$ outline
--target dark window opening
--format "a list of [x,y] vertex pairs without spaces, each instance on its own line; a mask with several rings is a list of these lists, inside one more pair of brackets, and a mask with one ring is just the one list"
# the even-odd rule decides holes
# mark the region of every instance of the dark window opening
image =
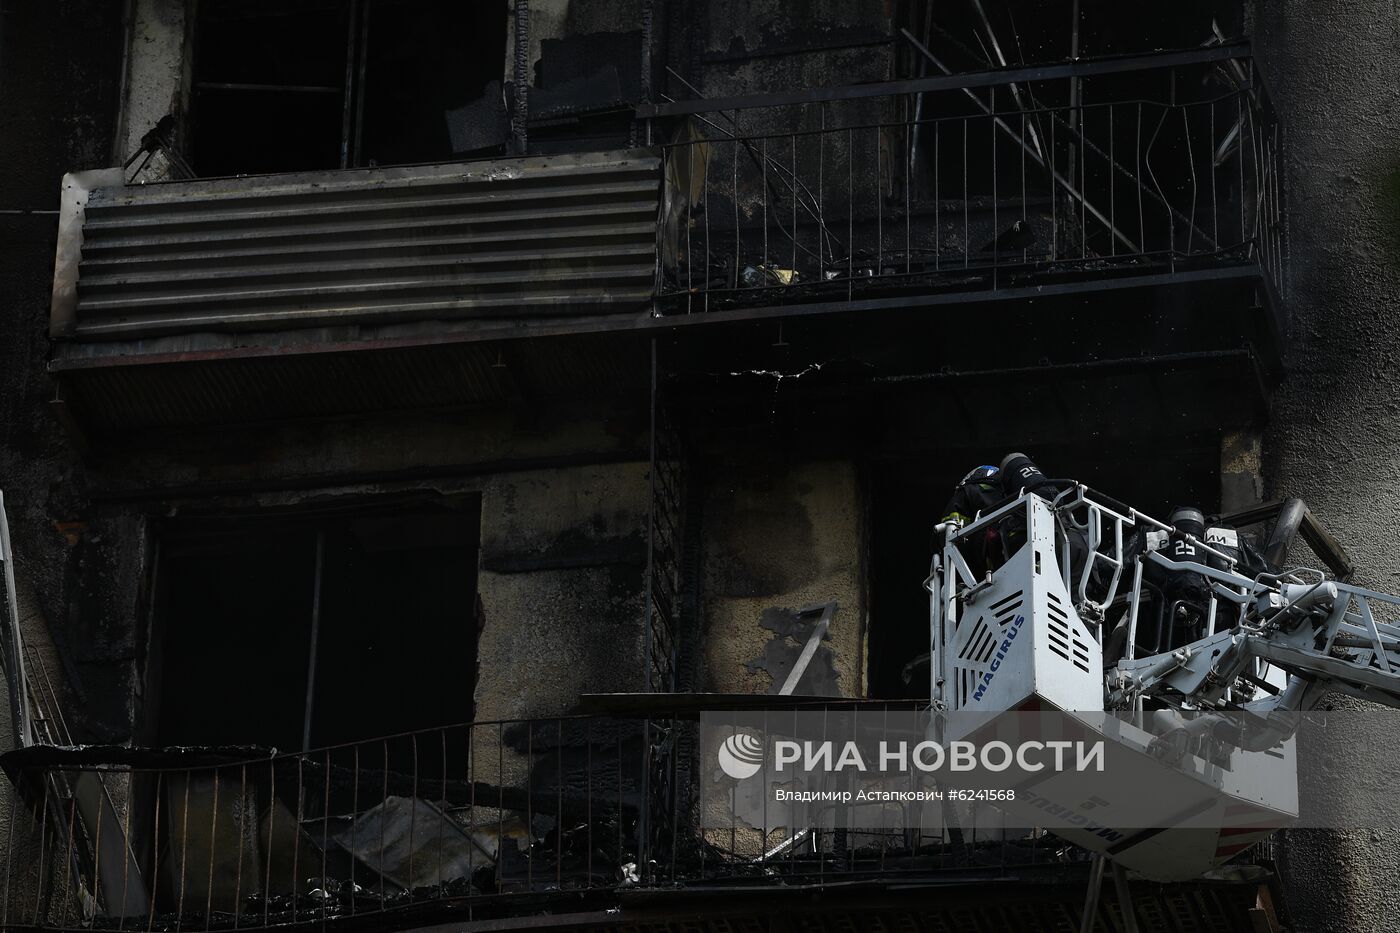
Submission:
[[502,0],[466,3],[437,0],[374,0],[369,18],[366,68],[361,90],[364,106],[354,165],[385,164],[446,160],[467,155],[500,154],[509,132],[502,90],[507,30],[507,4]]
[[160,745],[203,745],[264,744],[286,749],[300,748],[310,642],[309,633],[315,566],[315,533],[308,529],[282,528],[163,542],[160,577],[162,583],[161,714],[158,732]]
[[472,155],[501,153],[508,133],[502,87],[508,14],[506,2],[455,3],[448,0],[311,0],[293,5],[244,0],[202,0],[196,27],[191,145],[192,164],[201,176],[321,170],[352,166],[440,161]]
[[[928,665],[910,667],[910,681],[904,682],[906,665],[929,650],[928,595],[921,585],[928,574],[933,551],[933,530],[957,482],[973,467],[983,463],[997,463],[1006,450],[942,452],[932,460],[897,460],[877,464],[872,474],[872,544],[870,574],[872,616],[869,661],[870,696],[882,698],[928,698],[930,687]],[[1201,505],[1208,512],[1219,506],[1219,447],[1208,443],[1176,448],[1168,459],[1142,449],[1113,452],[1067,447],[1038,447],[1027,451],[1042,468],[1058,477],[1071,477],[1162,519],[1176,506],[1187,502]]]
[[174,520],[162,539],[158,612],[159,668],[157,742],[163,746],[253,744],[291,750],[348,742],[472,720],[476,665],[479,498],[469,497],[411,506],[364,507],[345,511]]

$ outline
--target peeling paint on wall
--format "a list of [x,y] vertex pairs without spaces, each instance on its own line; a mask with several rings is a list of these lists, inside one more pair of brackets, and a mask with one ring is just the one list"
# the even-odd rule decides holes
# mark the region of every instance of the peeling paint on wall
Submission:
[[[762,671],[772,678],[770,694],[778,695],[819,623],[818,616],[792,608],[774,607],[763,611],[760,626],[775,633],[764,646],[763,654],[745,664],[750,673]],[[793,695],[833,696],[842,695],[833,650],[826,644],[819,644],[793,690]]]
[[786,675],[779,676],[789,630],[780,618],[787,609],[834,601],[841,607],[813,664],[829,674],[819,675],[822,692],[850,696],[858,693],[865,669],[859,629],[860,582],[858,498],[854,466],[846,462],[829,461],[794,465],[729,464],[705,492],[702,648],[707,688],[718,692],[775,693]]

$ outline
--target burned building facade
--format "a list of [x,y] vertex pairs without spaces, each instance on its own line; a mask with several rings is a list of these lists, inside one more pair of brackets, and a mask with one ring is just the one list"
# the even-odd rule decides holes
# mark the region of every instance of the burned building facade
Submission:
[[[1393,576],[1394,549],[1339,483],[1370,476],[1363,498],[1392,504],[1390,455],[1379,440],[1338,464],[1329,445],[1393,422],[1383,366],[1395,339],[1378,310],[1392,277],[1393,158],[1376,153],[1388,118],[1324,106],[1323,97],[1393,95],[1358,66],[1299,67],[1304,43],[1343,58],[1341,37],[1317,35],[1304,6],[1195,1],[1146,11],[1114,4],[640,0],[307,0],[299,3],[57,0],[5,3],[0,38],[7,175],[0,183],[4,294],[0,468],[12,578],[5,925],[38,928],[500,925],[770,927],[1078,928],[1088,862],[1050,835],[972,841],[920,836],[795,838],[776,827],[722,837],[696,828],[696,783],[717,779],[694,755],[694,710],[779,694],[871,705],[926,702],[927,576],[933,525],[959,476],[1011,449],[1164,514],[1183,501],[1224,513],[1293,494],[1362,534],[1357,562]],[[1209,881],[1133,888],[1139,929],[1226,930],[1289,919],[1304,929],[1387,929],[1381,893],[1355,878],[1342,904],[1320,897],[1319,860],[1384,861],[1394,843],[1298,835]],[[1358,10],[1347,39],[1380,47],[1396,24]],[[1099,929],[1132,929],[1121,904],[1103,901]]]

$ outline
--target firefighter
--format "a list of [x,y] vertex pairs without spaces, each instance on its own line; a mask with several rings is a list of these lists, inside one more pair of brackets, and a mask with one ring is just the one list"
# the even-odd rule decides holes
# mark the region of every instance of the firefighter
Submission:
[[1036,493],[1047,499],[1053,499],[1059,490],[1052,480],[1048,479],[1044,474],[1025,453],[1015,452],[1006,455],[1001,462],[999,472],[1005,497],[1019,496],[1022,491]]
[[964,526],[970,523],[980,514],[984,514],[1024,491],[1037,493],[1046,498],[1053,498],[1058,490],[1025,453],[1013,452],[1003,457],[1000,466],[982,465],[973,469],[961,480],[944,510],[941,522],[955,522]]
[[[1211,594],[1209,580],[1199,572],[1179,570],[1156,574],[1151,572],[1155,567],[1150,565],[1145,578],[1159,585],[1163,601],[1162,628],[1158,635],[1158,651],[1169,650],[1201,637],[1204,632]],[[1179,506],[1167,520],[1173,529],[1156,549],[1163,550],[1165,556],[1175,562],[1208,564],[1208,555],[1197,544],[1205,540],[1205,516],[1197,506]]]
[[[975,521],[980,514],[986,514],[1004,499],[999,467],[983,464],[969,471],[958,484],[944,509],[940,522],[963,527]],[[969,547],[961,548],[973,572],[979,575],[1000,565],[1001,546],[998,529],[991,527],[985,531],[980,540]],[[942,544],[941,540],[935,542],[935,549],[941,548]]]
[[[1058,491],[1053,481],[1049,480],[1026,454],[1014,451],[1002,458],[999,466],[983,465],[974,468],[960,481],[943,513],[942,521],[964,526],[1020,495],[1023,491],[1034,492],[1047,499],[1052,499]],[[995,570],[1020,548],[1025,540],[1025,524],[1023,515],[1014,513],[991,525],[963,551],[971,569],[978,574]]]
[[962,527],[971,523],[979,513],[984,513],[1004,498],[998,466],[982,465],[972,470],[960,481],[946,507],[940,522],[955,522]]
[[[1209,580],[1198,571],[1166,568],[1149,560],[1144,565],[1143,580],[1148,590],[1154,594],[1151,613],[1141,620],[1135,650],[1139,656],[1161,653],[1204,636],[1211,596]],[[1139,528],[1124,544],[1125,567],[1155,551],[1176,563],[1194,563],[1211,566],[1221,562],[1200,548],[1199,543],[1206,540],[1206,521],[1201,509],[1193,504],[1176,507],[1169,517],[1170,530]],[[1116,628],[1105,648],[1106,656],[1112,650],[1117,655],[1126,639],[1127,619],[1126,614]]]

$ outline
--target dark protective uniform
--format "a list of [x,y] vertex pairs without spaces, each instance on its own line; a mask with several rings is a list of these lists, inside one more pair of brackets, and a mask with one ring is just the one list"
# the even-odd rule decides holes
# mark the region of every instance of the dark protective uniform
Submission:
[[959,483],[943,512],[941,522],[955,521],[962,525],[970,524],[980,513],[984,513],[1003,499],[998,466],[982,465],[971,470]]
[[[982,465],[970,471],[959,483],[944,509],[940,523],[954,522],[960,526],[968,525],[1000,503],[1004,498],[1001,486],[998,466]],[[985,530],[976,541],[960,547],[972,571],[979,576],[1000,564],[1001,545],[999,530],[993,527]],[[942,541],[935,541],[935,550],[941,547]]]
[[[1017,452],[1006,455],[999,466],[982,465],[973,469],[961,481],[944,511],[943,521],[955,521],[965,525],[975,520],[979,513],[983,516],[1027,490],[1052,500],[1059,490],[1025,454]],[[1021,547],[1026,537],[1024,515],[1017,513],[1006,516],[986,529],[978,540],[969,542],[962,550],[970,568],[978,575],[996,569]],[[1078,559],[1082,567],[1082,553]]]
[[1025,453],[1015,452],[1004,456],[1000,466],[1000,474],[1005,495],[1011,498],[1018,495],[1023,491],[1036,493],[1047,499],[1053,499],[1059,490]]

